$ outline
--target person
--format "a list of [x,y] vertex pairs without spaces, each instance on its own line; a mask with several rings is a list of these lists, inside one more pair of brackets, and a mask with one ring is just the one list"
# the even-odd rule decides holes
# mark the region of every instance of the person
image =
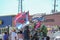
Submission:
[[18,32],[18,40],[23,40],[24,38],[23,33],[22,35],[22,31]]
[[50,40],[50,38],[51,37],[47,36],[46,40]]
[[37,33],[38,35],[37,31],[36,31],[33,36],[31,40],[39,40],[38,36]]
[[8,40],[8,34],[9,33],[5,32],[3,38],[3,40]]
[[30,39],[29,35],[30,31],[29,33],[29,28],[28,27],[30,26],[26,26],[24,32],[24,40],[29,40]]
[[41,30],[43,35],[43,39],[46,40],[47,33],[48,31],[46,26],[44,25],[43,24]]
[[11,36],[11,40],[18,40],[18,38],[15,28],[13,31],[12,29]]

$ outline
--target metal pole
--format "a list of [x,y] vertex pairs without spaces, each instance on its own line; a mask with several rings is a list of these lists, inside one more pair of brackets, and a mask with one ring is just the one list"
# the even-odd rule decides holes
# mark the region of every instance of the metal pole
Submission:
[[22,11],[22,0],[21,1],[21,13]]
[[20,0],[18,2],[18,14],[20,10]]
[[18,12],[19,14],[21,10],[22,13],[22,0],[19,0],[18,3]]
[[56,0],[54,0],[54,12],[56,12]]
[[[8,37],[9,35],[9,26],[7,26],[8,28],[7,32],[8,30]],[[8,39],[9,40],[9,36]]]
[[8,36],[9,34],[9,25],[8,27]]

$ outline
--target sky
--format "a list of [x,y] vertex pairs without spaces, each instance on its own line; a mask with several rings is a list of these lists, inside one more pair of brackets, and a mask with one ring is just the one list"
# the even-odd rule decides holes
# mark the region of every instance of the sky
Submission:
[[[30,15],[36,14],[39,13],[43,13],[50,14],[52,9],[53,9],[54,0],[23,0],[23,11],[29,11]],[[3,15],[13,15],[18,14],[18,0],[0,0],[0,16]],[[59,12],[60,10],[60,4],[59,6],[60,0],[57,0],[57,1],[58,6],[56,8]]]

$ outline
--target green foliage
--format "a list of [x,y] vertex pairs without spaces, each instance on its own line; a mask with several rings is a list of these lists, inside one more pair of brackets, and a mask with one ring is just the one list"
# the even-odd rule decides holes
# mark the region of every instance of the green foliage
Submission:
[[41,30],[43,34],[43,36],[47,36],[47,31],[48,33],[47,27],[44,25],[42,25],[41,28]]

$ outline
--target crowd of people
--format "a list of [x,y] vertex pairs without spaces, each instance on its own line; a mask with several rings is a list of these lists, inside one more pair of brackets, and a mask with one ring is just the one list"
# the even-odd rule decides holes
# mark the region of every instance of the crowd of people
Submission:
[[29,33],[28,29],[25,29],[24,32],[21,30],[20,29],[17,33],[15,29],[11,30],[11,31],[8,35],[8,32],[5,32],[3,36],[3,40],[29,40],[29,34],[27,33]]
[[48,35],[47,37],[47,32],[48,32],[45,26],[43,25],[41,28],[29,30],[29,26],[27,26],[23,29],[25,30],[20,30],[17,32],[16,33],[16,29],[11,30],[11,31],[8,35],[8,31],[7,33],[6,31],[3,37],[3,40],[49,40],[50,39]]
[[13,31],[8,34],[8,32],[5,32],[3,38],[3,40],[23,40],[24,38],[22,31],[16,32],[15,28],[14,30],[11,30]]

